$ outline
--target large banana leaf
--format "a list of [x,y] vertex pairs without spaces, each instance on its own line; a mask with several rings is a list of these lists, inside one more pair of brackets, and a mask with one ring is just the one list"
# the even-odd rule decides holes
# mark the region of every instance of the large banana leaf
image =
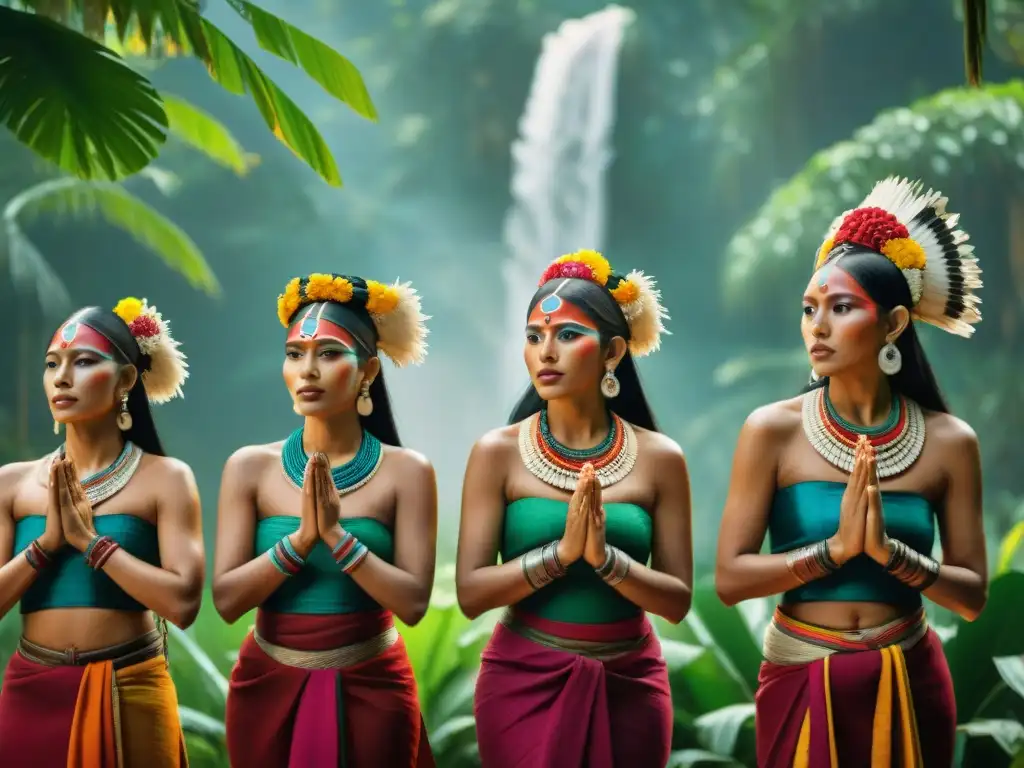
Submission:
[[[725,299],[732,308],[753,300],[763,307],[763,297],[779,292],[794,296],[809,277],[815,254],[833,217],[856,205],[878,180],[892,173],[926,180],[928,186],[941,187],[955,167],[975,169],[974,173],[995,174],[1018,171],[1024,155],[1024,81],[1017,80],[975,89],[951,88],[907,106],[886,111],[847,140],[815,154],[800,172],[776,190],[753,219],[735,235],[728,246],[724,276]],[[790,317],[792,312],[786,303],[774,302]]]
[[259,160],[258,156],[246,152],[227,128],[214,118],[185,100],[162,91],[160,95],[168,117],[170,132],[176,137],[217,163],[232,170],[243,177]]
[[22,226],[33,217],[47,213],[100,218],[129,234],[138,242],[156,254],[172,269],[181,274],[194,286],[212,295],[218,294],[220,289],[216,279],[195,243],[175,224],[118,185],[107,182],[87,182],[72,178],[60,178],[43,182],[25,190],[8,202],[2,214],[4,240],[12,278],[16,286],[24,290],[34,288],[41,306],[59,316],[67,310],[70,302],[64,284],[25,233]]
[[167,115],[151,83],[123,63],[111,50],[44,17],[0,6],[0,122],[34,152],[82,179],[121,179],[145,167],[156,157],[166,137]]

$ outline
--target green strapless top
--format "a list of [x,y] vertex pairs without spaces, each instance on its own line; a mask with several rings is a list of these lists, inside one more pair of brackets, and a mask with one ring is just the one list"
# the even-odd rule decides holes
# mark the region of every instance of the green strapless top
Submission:
[[[39,574],[20,600],[20,613],[25,614],[48,609],[61,608],[89,607],[129,611],[146,611],[146,607],[127,594],[103,571],[94,570],[87,565],[83,554],[66,544],[55,555],[52,563]],[[138,517],[127,514],[108,514],[94,517],[94,526],[97,534],[111,537],[128,553],[152,565],[160,566],[159,545],[156,526]],[[14,550],[17,555],[44,532],[45,515],[31,515],[16,522]]]
[[[629,619],[641,613],[641,609],[602,581],[589,564],[582,559],[568,566],[566,575],[520,601],[516,606],[528,613],[549,620],[579,624],[603,624]],[[560,538],[564,534],[568,502],[535,497],[529,497],[514,501],[506,507],[500,552],[503,562],[508,562],[530,550]],[[649,514],[639,506],[626,503],[609,503],[604,505],[606,514],[606,542],[624,551],[639,563],[647,564],[651,554],[653,531],[653,523]]]
[[[299,614],[334,615],[380,610],[379,604],[361,589],[351,577],[341,571],[333,558],[330,548],[319,540],[306,559],[306,564],[298,574],[289,578],[262,603],[261,608],[274,612]],[[370,518],[347,518],[342,521],[345,530],[351,533],[374,554],[389,563],[393,562],[394,554],[393,536],[387,525]],[[255,538],[255,549],[258,554],[266,552],[282,538],[298,530],[300,517],[278,515],[258,520]]]
[[[846,488],[846,483],[830,481],[806,481],[777,490],[770,510],[769,531],[772,553],[782,553],[831,537],[836,533],[839,521],[841,500]],[[921,606],[921,596],[918,591],[904,585],[886,572],[884,568],[866,555],[861,554],[847,562],[834,574],[799,587],[786,593],[783,602],[794,603],[821,601],[886,603],[909,608]],[[921,553],[930,554],[934,544],[936,528],[935,513],[929,501],[917,493],[898,491],[883,491],[882,495],[886,532]]]

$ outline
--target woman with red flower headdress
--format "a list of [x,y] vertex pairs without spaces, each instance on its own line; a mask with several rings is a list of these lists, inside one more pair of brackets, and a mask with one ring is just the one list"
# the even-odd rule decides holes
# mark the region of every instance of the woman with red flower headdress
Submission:
[[165,456],[148,406],[178,396],[187,374],[186,362],[160,313],[144,300],[124,299],[111,311],[92,306],[74,313],[55,333],[45,354],[44,385],[54,419],[54,433],[66,426],[66,441],[56,452],[41,459],[0,467],[0,616],[20,602],[23,636],[7,667],[0,696],[0,764],[7,768],[66,765],[70,768],[179,768],[187,765],[175,689],[167,669],[166,631],[159,616],[184,629],[198,614],[205,568],[200,509],[193,473],[185,464]]
[[663,768],[669,758],[673,717],[665,661],[645,611],[679,623],[690,607],[692,571],[689,485],[686,462],[678,445],[657,431],[633,359],[658,349],[666,315],[652,280],[639,271],[619,276],[598,252],[582,251],[561,257],[548,267],[526,312],[524,359],[532,382],[505,426],[486,434],[473,448],[465,475],[457,568],[458,599],[465,615],[473,617],[493,608],[508,607],[483,654],[475,695],[477,736],[483,768]]
[[[918,340],[914,319],[969,338],[979,320],[980,269],[955,214],[946,213],[946,198],[909,181],[891,178],[879,183],[861,205],[837,218],[817,256],[814,273],[804,292],[802,332],[812,365],[812,383],[801,396],[762,407],[751,414],[740,433],[720,534],[716,579],[719,594],[726,604],[784,593],[764,638],[764,658],[756,700],[758,766],[834,768],[839,765],[916,768],[952,765],[956,719],[952,684],[941,644],[925,618],[922,595],[972,621],[986,604],[987,579],[978,442],[970,426],[950,414]],[[771,537],[771,554],[760,554],[766,531]],[[938,532],[942,562],[932,558]]]

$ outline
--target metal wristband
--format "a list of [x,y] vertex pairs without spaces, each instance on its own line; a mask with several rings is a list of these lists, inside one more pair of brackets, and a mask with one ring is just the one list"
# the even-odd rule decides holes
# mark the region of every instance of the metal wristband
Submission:
[[605,562],[594,571],[610,586],[618,584],[626,578],[630,570],[631,559],[628,555],[618,548],[605,544]]
[[832,558],[829,549],[827,540],[822,540],[813,544],[794,550],[787,555],[786,564],[790,572],[803,584],[813,581],[828,575],[838,570],[839,566]]
[[930,587],[938,578],[940,565],[936,560],[918,552],[899,540],[889,538],[890,556],[885,569],[902,583],[915,589],[922,591]]
[[558,542],[557,540],[529,551],[522,556],[521,561],[523,573],[526,580],[534,590],[538,590],[565,574],[566,570],[559,560],[557,553]]

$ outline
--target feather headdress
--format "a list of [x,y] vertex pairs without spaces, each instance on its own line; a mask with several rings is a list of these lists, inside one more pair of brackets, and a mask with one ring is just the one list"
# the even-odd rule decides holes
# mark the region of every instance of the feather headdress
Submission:
[[148,399],[151,403],[160,404],[182,395],[182,387],[189,374],[185,355],[179,349],[179,343],[171,336],[169,323],[154,306],[148,304],[147,300],[128,297],[119,301],[113,310],[128,326],[144,357],[141,369],[141,380]]
[[891,177],[877,183],[858,208],[844,213],[833,222],[817,255],[815,269],[841,254],[845,243],[872,249],[889,259],[901,270],[909,286],[913,305],[910,309],[913,317],[960,336],[970,337],[981,319],[980,302],[975,290],[982,288],[981,272],[967,233],[957,228],[960,215],[946,212],[947,198],[932,189],[922,194],[922,183]]

